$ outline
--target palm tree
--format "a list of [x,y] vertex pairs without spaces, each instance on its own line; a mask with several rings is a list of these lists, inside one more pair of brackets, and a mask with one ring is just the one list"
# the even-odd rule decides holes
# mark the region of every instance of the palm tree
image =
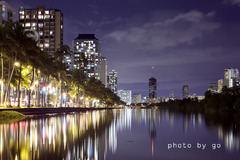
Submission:
[[76,103],[78,107],[79,105],[79,100],[80,90],[83,90],[86,80],[86,78],[82,70],[78,69],[74,69],[76,70],[73,70],[72,75],[72,80],[75,87],[76,85],[76,92],[77,90],[76,97]]

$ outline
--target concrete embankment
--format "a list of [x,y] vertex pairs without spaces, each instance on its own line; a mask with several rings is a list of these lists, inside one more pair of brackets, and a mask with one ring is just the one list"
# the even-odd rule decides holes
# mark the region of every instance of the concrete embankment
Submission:
[[78,112],[82,112],[95,110],[112,109],[110,108],[82,108],[68,107],[64,108],[66,107],[51,108],[47,107],[49,108],[4,108],[0,109],[0,111],[16,111],[23,114],[28,115],[33,115],[46,114],[59,113],[63,113]]

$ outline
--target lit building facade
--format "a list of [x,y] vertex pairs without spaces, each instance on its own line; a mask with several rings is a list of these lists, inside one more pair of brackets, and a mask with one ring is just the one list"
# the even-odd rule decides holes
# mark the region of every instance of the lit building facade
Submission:
[[238,86],[239,84],[239,71],[238,69],[234,69],[230,68],[232,69],[225,69],[224,72],[224,78],[227,82],[226,86],[229,88],[231,88],[235,86]]
[[212,93],[217,93],[218,91],[218,84],[216,83],[210,83],[208,87],[208,91],[210,91]]
[[12,22],[13,22],[13,18],[14,10],[9,4],[4,1],[0,1],[0,25],[2,25],[6,23],[7,21]]
[[185,99],[189,98],[189,86],[188,85],[184,85],[182,91],[183,95],[183,99]]
[[157,97],[157,80],[153,77],[152,76],[149,80],[149,98],[152,99]]
[[36,31],[39,33],[39,47],[50,55],[53,56],[54,52],[56,52],[59,47],[63,44],[63,15],[61,11],[56,9],[47,9],[46,10],[44,6],[37,6],[36,9],[26,9],[22,7],[20,8],[19,13],[19,21],[22,26],[27,30],[31,30]]
[[133,94],[132,103],[139,104],[137,103],[142,103],[142,95],[140,94],[135,94],[134,96]]
[[[67,68],[66,71],[68,72],[73,70],[73,54],[71,51],[69,54],[65,54],[63,57],[63,63],[67,64]],[[67,74],[67,76],[72,76],[69,74]]]
[[103,84],[105,87],[106,89],[107,87],[107,83],[108,85],[107,78],[107,61],[106,57],[101,57],[101,61],[100,76],[100,80]]
[[74,58],[74,63],[73,65],[74,69],[82,69],[87,78],[88,79],[92,77],[93,77],[98,80],[100,80],[101,60],[101,44],[100,40],[96,38],[94,34],[79,34],[77,38],[74,39],[72,43],[72,47]]
[[132,104],[131,103],[131,98],[132,100],[131,95],[131,90],[119,90],[118,89],[117,94],[123,102],[124,102],[128,105]]
[[175,96],[174,95],[174,91],[171,91],[169,95],[169,98],[174,98]]
[[108,87],[112,92],[117,93],[117,72],[115,70],[111,70],[113,71],[110,71],[108,77],[107,76]]

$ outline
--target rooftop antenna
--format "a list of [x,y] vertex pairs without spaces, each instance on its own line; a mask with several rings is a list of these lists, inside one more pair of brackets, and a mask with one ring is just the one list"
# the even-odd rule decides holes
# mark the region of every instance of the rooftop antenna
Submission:
[[151,68],[151,77],[154,77],[154,71],[155,67],[153,65]]

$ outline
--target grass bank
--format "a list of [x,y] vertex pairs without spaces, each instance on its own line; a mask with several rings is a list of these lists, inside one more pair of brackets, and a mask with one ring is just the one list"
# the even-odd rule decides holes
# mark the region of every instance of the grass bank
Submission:
[[23,114],[16,111],[1,111],[0,114],[0,123],[8,123],[22,120],[22,119],[26,118],[26,115]]

